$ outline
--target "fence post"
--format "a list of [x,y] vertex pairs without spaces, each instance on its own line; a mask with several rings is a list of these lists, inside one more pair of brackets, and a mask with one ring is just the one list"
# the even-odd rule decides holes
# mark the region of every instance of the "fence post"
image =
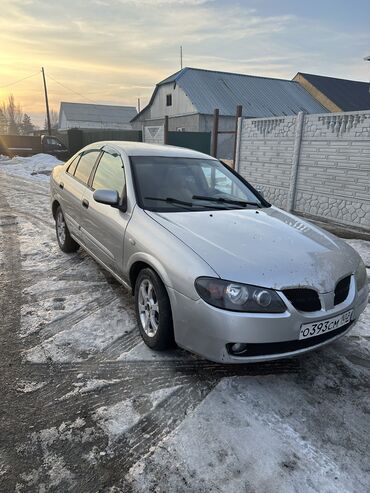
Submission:
[[234,144],[233,155],[233,168],[236,169],[236,163],[237,145],[237,141],[238,129],[239,119],[242,115],[242,106],[240,105],[238,105],[236,109],[235,126]]
[[213,157],[217,157],[218,134],[219,118],[219,109],[215,109],[214,112],[213,120],[212,137],[212,143],[211,154]]
[[237,128],[235,138],[236,143],[236,147],[234,159],[234,168],[239,174],[240,164],[240,156],[241,148],[242,128],[242,123],[243,119],[241,115],[238,119],[237,124]]
[[169,119],[168,115],[165,116],[164,125],[164,144],[166,145],[168,144],[168,140],[169,124]]
[[297,116],[295,129],[294,144],[292,160],[292,165],[290,179],[288,197],[287,205],[287,209],[289,212],[293,211],[295,204],[296,189],[298,172],[300,156],[300,152],[301,146],[303,129],[304,121],[304,112],[299,112]]

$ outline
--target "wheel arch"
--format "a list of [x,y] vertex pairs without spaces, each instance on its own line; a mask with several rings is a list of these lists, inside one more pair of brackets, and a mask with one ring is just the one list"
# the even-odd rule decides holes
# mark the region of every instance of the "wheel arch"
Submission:
[[150,268],[158,275],[165,287],[170,286],[170,288],[172,284],[165,270],[157,260],[153,258],[148,255],[139,255],[132,259],[129,266],[129,278],[131,289],[134,294],[135,284],[138,276],[141,270],[145,268]]
[[56,212],[58,208],[60,205],[59,201],[56,199],[54,199],[52,203],[52,213],[54,220],[56,217]]

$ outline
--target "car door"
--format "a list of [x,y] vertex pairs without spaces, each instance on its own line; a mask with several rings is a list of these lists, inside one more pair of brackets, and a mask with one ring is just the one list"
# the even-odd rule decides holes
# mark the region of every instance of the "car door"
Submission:
[[[84,190],[83,201],[89,206],[84,212],[83,226],[86,239],[86,245],[90,251],[108,267],[112,269],[118,274],[122,273],[124,238],[125,232],[130,216],[126,211],[126,182],[124,165],[119,153],[109,147],[105,147],[90,180],[89,187]],[[119,207],[114,207],[96,202],[93,197],[93,192],[98,189],[105,189],[114,190],[118,192],[120,200]]]
[[66,222],[71,234],[81,243],[85,243],[81,226],[85,209],[83,205],[83,196],[92,171],[100,154],[100,150],[95,149],[88,150],[78,155],[70,164],[59,185],[61,189],[60,195],[61,199],[61,205],[65,218]]

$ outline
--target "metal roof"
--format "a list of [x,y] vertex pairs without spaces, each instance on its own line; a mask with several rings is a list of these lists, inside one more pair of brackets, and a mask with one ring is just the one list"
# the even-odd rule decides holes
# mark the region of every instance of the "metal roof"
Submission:
[[136,107],[126,106],[122,106],[90,104],[81,103],[61,102],[60,109],[60,116],[63,111],[68,122],[93,122],[105,124],[127,124],[137,113]]
[[189,98],[200,114],[213,114],[215,108],[219,109],[220,115],[229,116],[235,115],[237,105],[243,105],[243,116],[250,117],[266,117],[297,114],[301,111],[308,113],[322,113],[328,111],[295,81],[207,70],[186,67],[160,82],[156,87],[148,106],[152,103],[159,86],[166,84],[176,84],[180,86]]
[[299,72],[298,74],[302,76],[310,83],[343,111],[358,111],[370,109],[370,94],[369,92],[370,86],[368,82],[357,81],[310,74],[303,73]]

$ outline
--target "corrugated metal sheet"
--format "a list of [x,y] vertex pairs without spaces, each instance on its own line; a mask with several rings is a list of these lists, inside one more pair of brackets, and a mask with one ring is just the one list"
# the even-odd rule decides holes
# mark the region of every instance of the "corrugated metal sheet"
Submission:
[[109,124],[126,124],[130,122],[130,120],[136,116],[137,112],[136,107],[124,106],[102,105],[92,104],[61,102],[60,115],[63,111],[68,122],[91,122],[102,123],[105,127]]
[[243,116],[250,117],[266,117],[296,114],[301,111],[308,113],[323,113],[328,111],[296,82],[287,80],[200,69],[186,67],[180,71],[170,76],[159,83],[152,96],[149,106],[153,100],[159,86],[164,84],[175,83],[181,87],[196,107],[200,114],[212,114],[215,108],[219,108],[220,115],[229,116],[235,115],[236,106],[240,104],[243,106]]
[[303,73],[298,73],[302,76],[343,111],[358,111],[370,109],[370,102],[369,83],[365,82],[348,80]]
[[287,80],[205,70],[201,69],[186,68],[164,80],[160,84],[176,82],[185,92],[201,114],[212,114],[215,108],[219,108],[221,115],[235,115],[236,106],[240,104],[243,106],[243,115],[249,117],[266,117],[296,114],[301,111],[308,113],[322,113],[328,111],[296,82]]

